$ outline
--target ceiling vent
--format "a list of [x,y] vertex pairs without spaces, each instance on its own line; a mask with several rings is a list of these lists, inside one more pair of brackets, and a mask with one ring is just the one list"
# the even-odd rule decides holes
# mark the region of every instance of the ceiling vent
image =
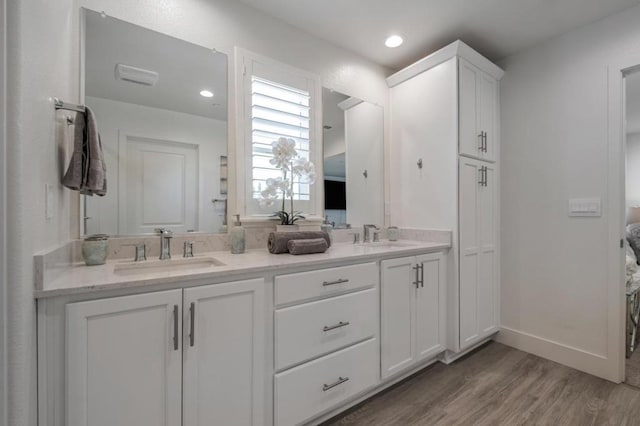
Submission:
[[123,64],[117,64],[115,70],[116,77],[117,79],[130,82],[148,86],[154,86],[157,82],[159,78],[159,74],[156,72],[135,67]]

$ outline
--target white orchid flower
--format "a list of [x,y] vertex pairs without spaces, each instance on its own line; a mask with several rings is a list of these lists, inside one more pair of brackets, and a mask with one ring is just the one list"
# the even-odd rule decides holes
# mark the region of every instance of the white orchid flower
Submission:
[[300,177],[300,183],[307,184],[314,184],[316,176],[315,171],[315,167],[312,162],[302,158],[298,158],[294,161],[293,170],[293,174]]
[[295,148],[295,140],[289,138],[281,137],[272,143],[272,149],[273,157],[270,161],[270,163],[280,169],[288,171],[292,160],[297,156],[297,151]]

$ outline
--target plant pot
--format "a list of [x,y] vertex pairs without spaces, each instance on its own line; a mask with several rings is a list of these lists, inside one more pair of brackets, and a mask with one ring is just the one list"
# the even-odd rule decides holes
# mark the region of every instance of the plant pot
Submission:
[[279,232],[296,232],[300,229],[299,228],[297,224],[289,225],[282,225],[278,224],[277,226],[276,224],[276,231]]

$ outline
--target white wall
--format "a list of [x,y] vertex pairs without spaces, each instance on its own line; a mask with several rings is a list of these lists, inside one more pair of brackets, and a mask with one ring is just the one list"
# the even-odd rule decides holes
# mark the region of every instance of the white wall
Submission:
[[574,197],[601,197],[607,207],[608,150],[607,139],[608,65],[621,56],[640,49],[640,6],[580,28],[508,58],[500,64],[506,72],[501,84],[501,163],[502,167],[501,194],[501,222],[502,340],[506,343],[616,381],[612,366],[617,363],[608,344],[607,277],[607,255],[608,221],[605,208],[602,218],[570,218],[567,214],[567,199]]
[[640,133],[632,133],[627,135],[626,158],[626,183],[625,187],[626,191],[626,207],[636,206],[640,206]]
[[[226,122],[178,112],[148,107],[94,97],[86,97],[86,102],[92,109],[97,119],[108,172],[108,191],[105,197],[90,197],[87,201],[87,209],[85,213],[92,218],[88,223],[87,233],[105,233],[111,235],[125,234],[126,224],[118,224],[119,174],[118,161],[125,153],[119,153],[119,132],[124,131],[137,136],[181,142],[197,145],[200,162],[198,169],[200,186],[198,195],[199,207],[198,215],[199,221],[198,232],[217,233],[222,225],[224,211],[223,204],[215,205],[210,201],[214,198],[224,198],[219,193],[220,184],[219,175],[220,155],[227,155]],[[89,228],[93,220],[95,227]]]
[[[36,425],[36,389],[35,302],[33,298],[33,254],[68,240],[76,235],[78,196],[59,185],[67,153],[56,145],[56,123],[51,97],[57,96],[68,102],[79,102],[79,6],[85,6],[125,20],[230,54],[236,45],[320,75],[324,85],[387,107],[386,70],[352,53],[315,38],[280,21],[263,15],[239,2],[224,0],[170,0],[159,2],[152,0],[131,1],[125,0],[32,0],[8,2],[8,70],[7,103],[12,106],[7,116],[7,187],[8,223],[7,240],[11,249],[8,253],[7,325],[8,351],[9,424],[13,426]],[[53,184],[56,215],[47,221],[44,214],[44,183]],[[229,138],[235,140],[235,122],[229,121]],[[234,111],[235,105],[232,97],[229,110]]]
[[6,291],[7,285],[6,252],[6,234],[7,230],[6,221],[6,152],[6,43],[6,4],[5,0],[0,0],[0,424],[7,424],[6,409],[6,353],[7,349],[6,340]]

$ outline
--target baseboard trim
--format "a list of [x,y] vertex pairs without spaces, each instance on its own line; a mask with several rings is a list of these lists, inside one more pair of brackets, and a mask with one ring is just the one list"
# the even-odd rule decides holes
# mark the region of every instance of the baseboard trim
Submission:
[[587,351],[545,338],[507,327],[501,325],[501,329],[495,339],[498,342],[506,345],[541,357],[616,383],[620,383],[619,378],[610,373],[610,360],[605,356]]

